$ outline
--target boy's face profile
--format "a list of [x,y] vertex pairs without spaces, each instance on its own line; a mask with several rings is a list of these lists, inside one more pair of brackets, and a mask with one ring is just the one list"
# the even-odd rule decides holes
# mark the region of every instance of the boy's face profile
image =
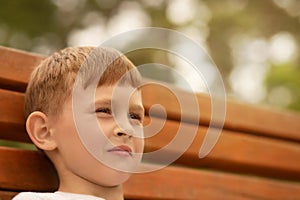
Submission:
[[[144,112],[140,90],[135,90],[130,86],[119,86],[118,92],[114,92],[115,86],[101,86],[96,89],[95,98],[87,104],[83,93],[82,96],[82,103],[79,109],[74,109],[75,106],[71,97],[66,101],[61,112],[58,117],[49,117],[50,126],[50,130],[56,143],[56,148],[52,153],[56,155],[54,160],[58,173],[64,173],[64,175],[59,174],[61,187],[64,187],[65,179],[69,178],[81,182],[88,182],[104,186],[114,186],[123,183],[129,176],[129,172],[133,172],[140,161],[144,146],[142,125],[144,116]],[[74,110],[79,117],[74,120]],[[99,125],[95,128],[95,119]]]

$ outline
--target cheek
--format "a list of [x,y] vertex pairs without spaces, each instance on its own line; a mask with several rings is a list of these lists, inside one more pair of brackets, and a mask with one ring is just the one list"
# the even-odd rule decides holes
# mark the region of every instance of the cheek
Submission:
[[143,153],[144,147],[144,139],[141,139],[135,138],[135,141],[134,141],[136,149],[136,153]]
[[60,156],[61,154],[62,159],[65,163],[65,164],[69,169],[70,163],[74,163],[75,164],[80,162],[79,160],[86,158],[86,151],[81,142],[78,135],[75,127],[73,126],[64,126],[60,131],[59,129],[58,144],[58,149]]
[[129,178],[129,174],[119,172],[106,166],[93,157],[83,145],[77,135],[70,135],[69,139],[65,142],[61,148],[61,160],[63,164],[65,169],[75,176],[80,177],[88,181],[97,185],[108,186],[113,186],[121,184]]
[[[112,135],[114,128],[114,123],[115,123],[113,119],[114,118],[109,118],[105,119],[106,118],[102,119],[98,119],[98,123],[99,127],[102,131],[102,132],[105,136],[109,138],[110,136],[111,135]],[[100,130],[96,131],[99,132],[99,131]]]
[[134,137],[134,142],[133,140],[135,147],[136,153],[143,153],[144,149],[144,131],[142,126],[137,126],[134,128],[135,130],[136,137]]

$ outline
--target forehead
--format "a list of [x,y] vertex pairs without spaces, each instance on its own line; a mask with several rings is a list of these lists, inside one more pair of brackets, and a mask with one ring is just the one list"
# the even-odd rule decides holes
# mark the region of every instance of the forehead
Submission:
[[141,91],[138,89],[131,86],[101,86],[96,89],[95,100],[95,102],[106,102],[117,103],[126,104],[127,102],[131,104],[137,104],[142,106],[142,102]]

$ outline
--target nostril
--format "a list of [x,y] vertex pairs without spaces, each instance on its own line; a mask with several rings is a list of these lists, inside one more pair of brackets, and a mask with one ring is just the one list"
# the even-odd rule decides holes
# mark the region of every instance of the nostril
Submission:
[[118,132],[117,135],[119,136],[123,136],[125,134],[121,132]]
[[126,137],[124,136],[128,137],[131,137],[133,135],[133,131],[129,130],[119,130],[114,134],[117,136],[122,137],[120,136]]

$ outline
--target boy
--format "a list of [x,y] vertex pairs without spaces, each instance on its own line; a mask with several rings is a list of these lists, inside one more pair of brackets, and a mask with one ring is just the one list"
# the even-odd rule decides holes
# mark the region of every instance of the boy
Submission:
[[[144,112],[141,96],[141,91],[137,88],[141,83],[141,77],[134,65],[124,56],[120,55],[116,50],[105,48],[77,47],[75,48],[67,48],[55,53],[40,63],[33,72],[26,91],[25,104],[26,129],[33,143],[46,154],[55,166],[59,179],[59,186],[58,191],[51,193],[42,193],[24,192],[16,196],[13,200],[36,199],[53,199],[57,200],[64,199],[116,200],[123,199],[122,183],[126,181],[140,161],[143,150],[142,127]],[[90,86],[97,81],[93,91]],[[96,119],[98,127],[93,124]]]

